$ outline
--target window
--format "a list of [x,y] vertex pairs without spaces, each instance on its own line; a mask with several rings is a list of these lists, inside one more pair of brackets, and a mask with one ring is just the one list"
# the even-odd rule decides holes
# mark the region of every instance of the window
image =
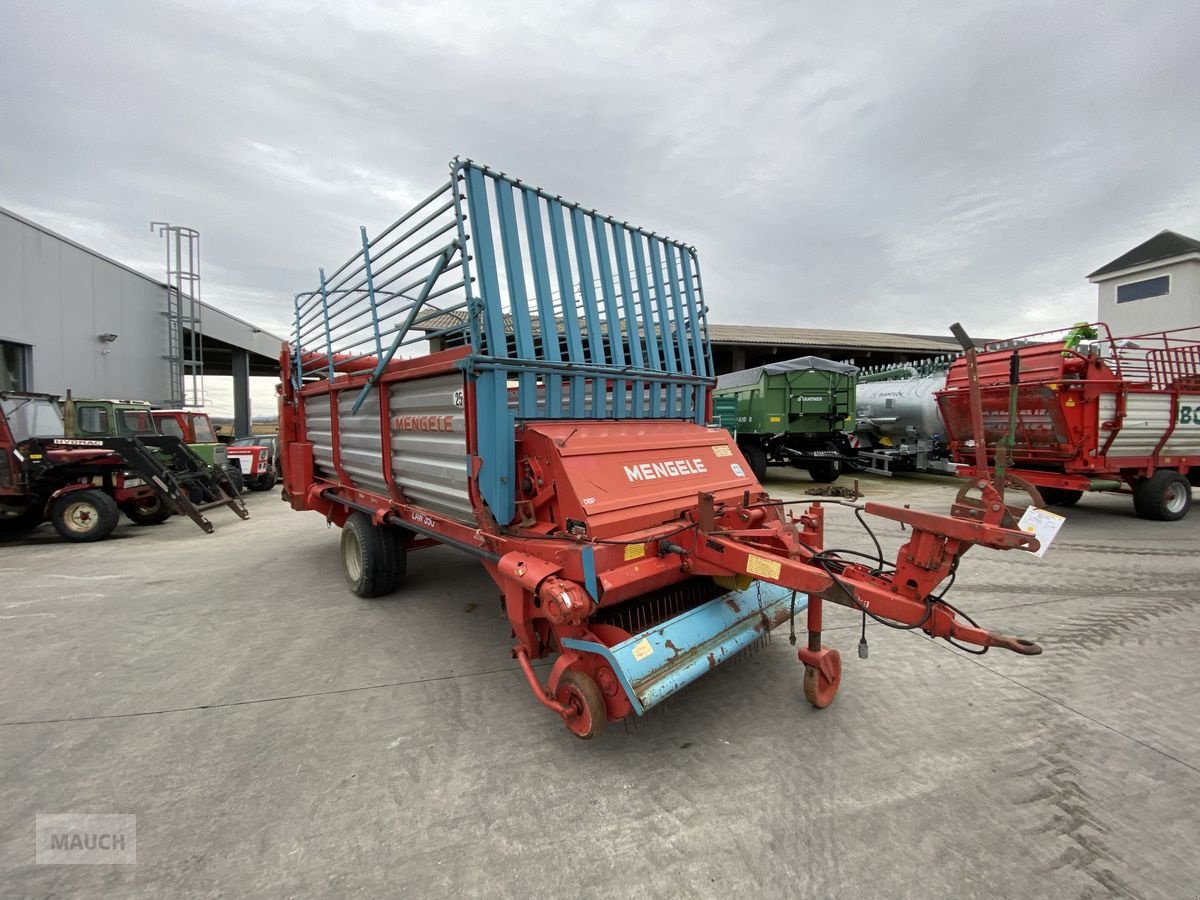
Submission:
[[57,404],[50,400],[39,398],[8,397],[0,400],[0,406],[12,432],[14,440],[18,442],[34,437],[62,437],[64,433],[62,417]]
[[194,432],[196,443],[217,443],[217,438],[212,428],[207,415],[193,415],[191,419],[192,428]]
[[1117,290],[1117,304],[1166,295],[1170,292],[1170,275],[1164,275],[1159,277],[1118,285]]
[[82,434],[105,435],[109,434],[109,419],[108,410],[103,407],[77,405],[75,412],[75,426],[77,431]]
[[174,436],[184,440],[184,435],[181,427],[178,421],[173,417],[159,417],[157,421],[160,433],[165,436]]
[[119,409],[117,413],[120,427],[120,433],[124,435],[151,435],[156,434],[149,411],[145,410],[125,409]]
[[26,391],[30,390],[29,379],[29,346],[7,341],[0,341],[0,391]]

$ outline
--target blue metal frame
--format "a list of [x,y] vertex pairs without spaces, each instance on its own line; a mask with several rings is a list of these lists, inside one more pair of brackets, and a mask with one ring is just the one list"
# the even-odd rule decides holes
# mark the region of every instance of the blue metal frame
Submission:
[[[757,581],[749,590],[726,594],[612,646],[571,638],[561,639],[564,647],[603,656],[618,678],[636,714],[640,715],[765,635],[763,631],[780,625],[793,616],[792,591]],[[808,607],[808,595],[796,593],[794,611],[797,615]]]
[[294,378],[332,377],[336,366],[367,359],[372,374],[353,405],[356,413],[371,387],[401,348],[429,339],[470,346],[472,352],[461,363],[468,377],[475,379],[480,491],[496,519],[504,525],[514,517],[514,424],[533,419],[674,419],[702,423],[706,388],[711,386],[712,365],[699,268],[693,248],[590,210],[471,161],[453,160],[450,181],[372,239],[360,228],[361,249],[328,277],[322,272],[318,289],[295,296]]

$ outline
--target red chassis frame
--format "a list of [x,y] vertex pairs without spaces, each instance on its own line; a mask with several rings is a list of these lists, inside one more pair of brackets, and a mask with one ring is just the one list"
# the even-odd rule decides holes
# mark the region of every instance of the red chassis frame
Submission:
[[[981,482],[981,500],[956,505],[953,517],[868,502],[865,512],[909,525],[912,535],[897,555],[893,572],[821,552],[824,508],[818,501],[796,516],[754,484],[751,490],[700,491],[652,524],[633,524],[604,541],[562,534],[561,511],[529,500],[533,524],[501,527],[481,499],[474,477],[467,481],[476,524],[465,524],[408,502],[392,477],[390,452],[381,455],[388,496],[362,490],[352,485],[340,461],[337,394],[371,384],[370,360],[334,361],[336,377],[293,386],[286,375],[281,389],[280,428],[285,477],[284,495],[295,509],[317,510],[340,527],[354,509],[368,514],[375,525],[387,523],[407,529],[421,538],[409,547],[445,543],[478,557],[502,591],[504,608],[517,641],[513,651],[539,701],[568,720],[579,711],[562,689],[564,674],[574,669],[589,674],[603,692],[608,719],[621,719],[632,707],[602,657],[563,648],[562,639],[575,638],[611,646],[630,635],[614,626],[590,623],[595,611],[699,575],[735,582],[756,579],[808,594],[808,645],[798,652],[806,667],[805,692],[817,707],[830,703],[841,679],[837,650],[821,647],[823,600],[837,603],[944,638],[1031,655],[1042,652],[1036,644],[988,631],[963,621],[932,593],[954,570],[963,554],[976,543],[997,549],[1038,549],[1036,538],[1015,528],[1012,513],[990,482]],[[456,372],[467,347],[391,363],[372,387],[380,393],[380,426],[387,448],[390,416],[388,386],[395,382]],[[307,441],[304,400],[328,395],[332,425],[333,478],[315,475],[311,443]],[[481,466],[472,380],[463,378],[467,451],[474,474]],[[525,444],[538,438],[538,428],[517,426],[517,467],[523,464]],[[529,662],[560,652],[543,687]],[[280,363],[285,374],[296,371],[286,345]],[[581,421],[568,423],[581,431],[597,423]],[[627,548],[640,546],[642,555],[630,559]]]

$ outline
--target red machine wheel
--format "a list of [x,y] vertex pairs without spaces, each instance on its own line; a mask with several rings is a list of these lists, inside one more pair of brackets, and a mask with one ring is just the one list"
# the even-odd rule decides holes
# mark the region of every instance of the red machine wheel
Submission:
[[601,691],[593,679],[585,673],[573,670],[569,670],[562,675],[556,694],[556,700],[572,709],[572,713],[565,713],[561,716],[567,728],[578,737],[585,740],[592,739],[602,732],[607,722],[606,705]]
[[841,673],[840,655],[836,650],[830,649],[827,655],[833,675],[832,679],[828,678],[820,668],[806,664],[803,682],[804,693],[806,698],[814,707],[823,709],[830,705],[835,697],[840,685]]

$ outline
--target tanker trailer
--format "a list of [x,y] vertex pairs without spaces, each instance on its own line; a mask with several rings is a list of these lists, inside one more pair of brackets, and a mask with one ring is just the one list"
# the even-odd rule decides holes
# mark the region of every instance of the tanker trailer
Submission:
[[855,434],[859,442],[856,466],[860,470],[890,476],[899,472],[919,472],[954,475],[958,469],[950,460],[944,429],[935,396],[945,386],[946,372],[951,362],[946,360],[889,368],[860,375],[857,386]]
[[768,465],[792,466],[806,469],[815,482],[830,483],[838,478],[844,465],[854,459],[855,452],[847,430],[855,409],[855,366],[817,357],[807,356],[756,367],[719,376],[714,394],[715,401],[736,402],[736,441],[757,480],[764,481]]
[[[1035,656],[1038,645],[983,629],[943,598],[970,547],[1039,550],[1038,538],[1019,529],[1001,488],[981,476],[976,497],[959,496],[948,515],[876,503],[852,504],[856,513],[905,524],[907,541],[890,562],[880,552],[823,550],[824,503],[774,500],[764,491],[729,432],[711,427],[713,367],[696,249],[577,204],[469,160],[454,160],[444,185],[372,238],[362,227],[353,256],[294,299],[294,335],[281,351],[280,435],[285,500],[296,510],[311,510],[342,531],[337,558],[350,590],[360,598],[383,597],[402,586],[410,554],[440,543],[475,559],[499,587],[501,616],[513,637],[511,656],[536,699],[580,738],[594,738],[608,722],[638,716],[803,613],[809,633],[798,650],[804,695],[818,709],[830,705],[841,682],[841,656],[823,640],[823,605],[829,601],[885,625],[968,644]],[[455,579],[443,566],[425,577]]]

